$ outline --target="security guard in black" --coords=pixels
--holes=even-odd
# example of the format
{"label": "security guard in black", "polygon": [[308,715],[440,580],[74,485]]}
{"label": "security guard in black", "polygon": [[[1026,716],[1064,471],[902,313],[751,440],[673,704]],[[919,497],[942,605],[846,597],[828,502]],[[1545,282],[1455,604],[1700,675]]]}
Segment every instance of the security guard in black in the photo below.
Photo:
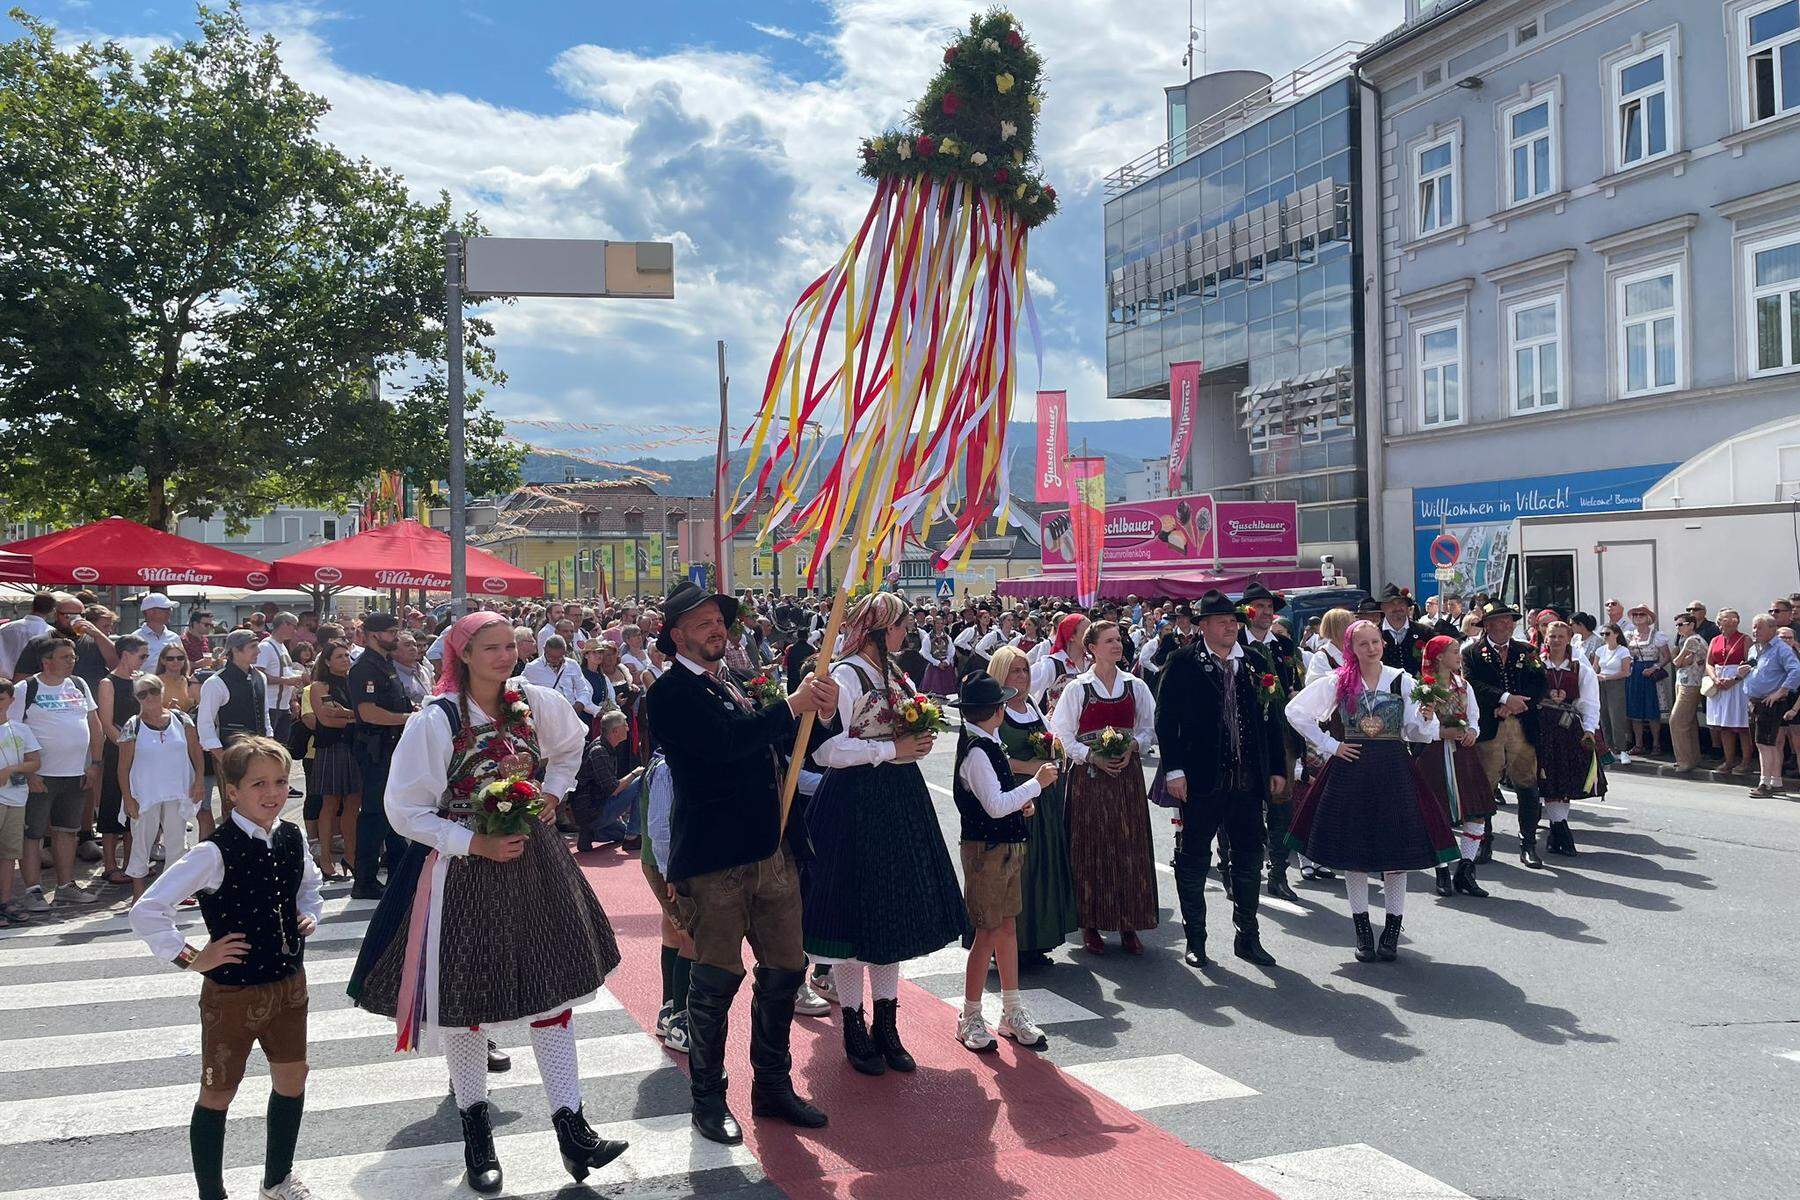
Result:
{"label": "security guard in black", "polygon": [[352,896],[356,898],[379,898],[382,888],[376,874],[385,861],[391,879],[405,849],[405,839],[393,833],[385,813],[384,798],[391,759],[407,717],[415,711],[400,682],[391,656],[398,643],[398,620],[392,614],[374,613],[364,618],[365,649],[352,666],[347,679],[348,695],[358,719],[352,729],[352,747],[362,778],[362,803],[357,826],[357,849]]}

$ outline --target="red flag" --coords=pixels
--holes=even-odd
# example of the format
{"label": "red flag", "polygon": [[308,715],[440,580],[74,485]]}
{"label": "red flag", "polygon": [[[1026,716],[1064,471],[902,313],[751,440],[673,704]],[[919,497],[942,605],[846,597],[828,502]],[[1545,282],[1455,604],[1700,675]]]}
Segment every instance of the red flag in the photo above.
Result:
{"label": "red flag", "polygon": [[1039,503],[1059,501],[1067,497],[1067,485],[1064,475],[1064,463],[1068,456],[1066,391],[1038,391],[1037,396],[1037,456],[1036,499]]}
{"label": "red flag", "polygon": [[1198,361],[1170,363],[1171,443],[1169,462],[1169,491],[1173,495],[1182,491],[1181,477],[1191,444],[1197,412],[1199,378],[1202,372],[1202,363]]}
{"label": "red flag", "polygon": [[1090,607],[1098,601],[1105,536],[1106,504],[1104,457],[1079,457],[1067,460],[1068,494],[1070,505],[1069,517],[1074,550],[1077,602],[1084,607]]}

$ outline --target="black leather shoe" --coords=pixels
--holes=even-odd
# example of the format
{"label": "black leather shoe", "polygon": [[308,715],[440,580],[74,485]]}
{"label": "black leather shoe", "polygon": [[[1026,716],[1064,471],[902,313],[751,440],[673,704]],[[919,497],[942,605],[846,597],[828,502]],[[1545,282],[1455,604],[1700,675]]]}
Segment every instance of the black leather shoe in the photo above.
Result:
{"label": "black leather shoe", "polygon": [[358,882],[354,883],[350,893],[350,898],[360,900],[381,900],[385,892],[385,886],[377,880],[367,882]]}
{"label": "black leather shoe", "polygon": [[843,1019],[845,1052],[848,1060],[855,1070],[866,1075],[877,1076],[884,1074],[887,1068],[884,1056],[873,1043],[865,1023],[862,1010],[859,1006],[855,1009],[840,1009]]}
{"label": "black leather shoe", "polygon": [[1376,957],[1382,961],[1394,961],[1397,957],[1398,944],[1402,925],[1402,916],[1388,915],[1385,919],[1384,927],[1377,946]]}
{"label": "black leather shoe", "polygon": [[490,1039],[487,1043],[487,1069],[489,1073],[502,1073],[510,1070],[512,1063],[509,1055],[499,1049],[494,1041]]}
{"label": "black leather shoe", "polygon": [[1440,864],[1435,869],[1435,885],[1437,894],[1441,897],[1447,897],[1454,894],[1453,882],[1450,867]]}
{"label": "black leather shoe", "polygon": [[503,1176],[494,1145],[487,1101],[482,1101],[460,1111],[465,1159],[465,1183],[478,1194],[495,1194],[503,1187]]}
{"label": "black leather shoe", "polygon": [[1535,837],[1522,839],[1519,860],[1522,865],[1528,868],[1538,870],[1545,869],[1545,865],[1538,853]]}
{"label": "black leather shoe", "polygon": [[563,1164],[576,1182],[584,1181],[592,1169],[603,1167],[628,1150],[629,1142],[600,1138],[586,1122],[581,1107],[571,1110],[565,1107],[557,1109],[552,1116]]}
{"label": "black leather shoe", "polygon": [[1572,857],[1578,853],[1568,821],[1551,822],[1546,848],[1551,853]]}
{"label": "black leather shoe", "polygon": [[1369,915],[1365,912],[1353,914],[1356,943],[1355,957],[1362,962],[1374,961],[1376,957],[1373,931]]}
{"label": "black leather shoe", "polygon": [[826,1114],[797,1095],[790,1082],[772,1083],[753,1082],[751,1095],[752,1111],[755,1116],[774,1118],[802,1128],[824,1128],[828,1122]]}
{"label": "black leather shoe", "polygon": [[889,1069],[903,1073],[910,1073],[916,1070],[916,1062],[901,1042],[897,1029],[897,1000],[876,1000],[874,1005],[875,1015],[871,1035],[876,1047],[882,1055]]}
{"label": "black leather shoe", "polygon": [[694,1128],[702,1137],[719,1144],[730,1145],[741,1144],[743,1137],[741,1127],[727,1106],[725,1096],[723,1092],[702,1097],[694,1097],[691,1121]]}
{"label": "black leather shoe", "polygon": [[1271,967],[1277,965],[1276,959],[1263,948],[1258,933],[1239,931],[1234,938],[1234,956],[1262,967]]}
{"label": "black leather shoe", "polygon": [[1190,942],[1184,954],[1184,963],[1188,966],[1195,969],[1202,969],[1211,965],[1205,953],[1204,943],[1194,943]]}
{"label": "black leather shoe", "polygon": [[1490,894],[1479,885],[1476,879],[1473,862],[1462,860],[1457,867],[1453,882],[1455,892],[1477,898],[1487,898]]}
{"label": "black leather shoe", "polygon": [[1269,896],[1294,902],[1298,902],[1298,897],[1288,881],[1286,867],[1271,866],[1268,871],[1266,890]]}

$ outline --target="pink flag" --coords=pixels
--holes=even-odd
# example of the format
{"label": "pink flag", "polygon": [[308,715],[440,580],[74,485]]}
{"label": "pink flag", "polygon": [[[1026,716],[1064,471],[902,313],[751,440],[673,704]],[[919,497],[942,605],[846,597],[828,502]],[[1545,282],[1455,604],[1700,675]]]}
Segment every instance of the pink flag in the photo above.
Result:
{"label": "pink flag", "polygon": [[1068,494],[1070,505],[1069,516],[1075,561],[1077,602],[1084,607],[1091,607],[1097,602],[1099,595],[1106,521],[1105,459],[1100,457],[1079,457],[1068,460]]}
{"label": "pink flag", "polygon": [[1038,391],[1037,396],[1037,458],[1036,499],[1039,503],[1060,501],[1067,496],[1067,486],[1064,476],[1064,463],[1068,453],[1066,391]]}
{"label": "pink flag", "polygon": [[1197,411],[1199,379],[1203,368],[1200,361],[1170,363],[1171,443],[1169,462],[1169,492],[1178,495],[1182,489],[1183,468],[1191,445]]}

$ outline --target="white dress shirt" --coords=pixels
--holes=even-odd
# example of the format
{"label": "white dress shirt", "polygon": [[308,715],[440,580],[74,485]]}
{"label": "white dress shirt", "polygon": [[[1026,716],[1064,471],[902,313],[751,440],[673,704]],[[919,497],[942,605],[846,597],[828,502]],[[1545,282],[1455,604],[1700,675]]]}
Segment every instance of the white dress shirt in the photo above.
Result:
{"label": "white dress shirt", "polygon": [[[218,729],[218,715],[220,708],[229,701],[229,690],[221,674],[215,672],[201,685],[198,712],[198,728],[202,749],[213,752],[224,748]],[[274,736],[265,701],[265,708],[261,715],[264,736]]]}
{"label": "white dress shirt", "polygon": [[[988,816],[997,819],[1017,812],[1042,792],[1033,775],[1011,788],[1003,790],[993,765],[985,753],[972,751],[965,755],[957,776],[975,797]],[[965,721],[965,728],[972,737],[1001,745],[998,736]]]}
{"label": "white dress shirt", "polygon": [[[1564,703],[1574,704],[1580,714],[1584,732],[1593,733],[1599,729],[1600,719],[1600,708],[1598,675],[1586,659],[1572,652],[1571,659],[1576,665],[1578,674],[1578,691],[1576,696],[1565,698]],[[1543,660],[1546,668],[1566,669],[1568,663],[1551,663],[1546,655]]]}
{"label": "white dress shirt", "polygon": [[[897,744],[892,738],[870,739],[852,737],[848,732],[858,703],[864,695],[862,676],[876,683],[882,674],[875,664],[860,654],[833,665],[832,678],[839,688],[836,720],[838,732],[819,746],[812,754],[813,761],[823,768],[840,768],[863,765],[873,765],[891,762],[897,755]],[[850,663],[855,663],[862,673],[860,677]]]}
{"label": "white dress shirt", "polygon": [[1091,668],[1075,676],[1065,687],[1048,721],[1049,730],[1061,740],[1067,757],[1077,763],[1086,763],[1091,748],[1079,740],[1079,720],[1084,704],[1087,686],[1091,684],[1101,699],[1119,699],[1129,687],[1134,693],[1134,728],[1130,731],[1137,743],[1140,755],[1148,755],[1154,742],[1154,700],[1148,686],[1140,679],[1123,669],[1119,670],[1110,688],[1103,684]]}
{"label": "white dress shirt", "polygon": [[540,657],[525,666],[522,676],[526,681],[562,695],[580,713],[589,718],[600,711],[592,687],[575,659],[566,655],[559,666],[551,666],[546,658]]}
{"label": "white dress shirt", "polygon": [[[1322,727],[1337,709],[1337,679],[1332,675],[1311,682],[1289,701],[1285,714],[1292,728],[1322,757],[1334,756],[1341,742]],[[1419,705],[1411,696],[1416,682],[1406,671],[1383,665],[1377,686],[1369,690],[1391,691],[1396,676],[1400,679],[1399,695],[1404,699],[1403,740],[1426,743],[1439,740],[1440,729],[1438,717],[1423,718]]]}
{"label": "white dress shirt", "polygon": [[[224,883],[225,870],[221,851],[213,841],[202,841],[163,871],[128,912],[128,923],[135,934],[146,943],[155,957],[172,962],[187,942],[175,919],[178,904],[200,893],[214,891]],[[296,899],[297,914],[318,921],[323,915],[320,870],[310,853],[302,855],[302,878]],[[247,818],[243,813],[234,809],[230,818],[250,837],[272,848],[272,833]]]}

